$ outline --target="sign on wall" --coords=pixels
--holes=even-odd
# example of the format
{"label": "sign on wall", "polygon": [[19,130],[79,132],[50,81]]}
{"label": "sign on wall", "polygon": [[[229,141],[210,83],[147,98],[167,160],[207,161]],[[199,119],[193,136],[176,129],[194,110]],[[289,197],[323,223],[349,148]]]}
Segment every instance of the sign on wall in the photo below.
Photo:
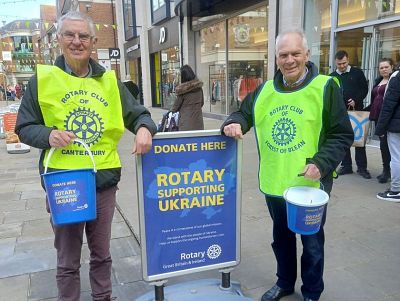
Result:
{"label": "sign on wall", "polygon": [[118,48],[109,48],[109,58],[112,59],[120,59],[121,55],[120,54],[120,49]]}
{"label": "sign on wall", "polygon": [[241,141],[220,135],[218,130],[186,132],[160,133],[154,137],[152,151],[138,158],[137,164],[142,253],[143,276],[145,280],[150,281],[206,270],[230,267],[238,264],[240,256],[240,209],[241,179],[240,175]]}

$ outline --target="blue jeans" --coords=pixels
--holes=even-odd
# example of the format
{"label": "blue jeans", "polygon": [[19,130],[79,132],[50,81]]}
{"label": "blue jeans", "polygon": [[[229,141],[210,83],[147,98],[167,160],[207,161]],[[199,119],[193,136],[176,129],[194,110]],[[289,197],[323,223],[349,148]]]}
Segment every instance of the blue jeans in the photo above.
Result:
{"label": "blue jeans", "polygon": [[[266,196],[266,200],[270,215],[273,221],[273,243],[271,244],[277,261],[277,285],[282,288],[287,289],[294,289],[297,276],[296,239],[296,234],[289,229],[287,225],[286,201],[282,198],[272,197]],[[326,220],[326,207],[325,209],[319,232],[312,235],[301,235],[301,239],[303,247],[303,252],[301,258],[301,276],[303,284],[301,288],[303,296],[313,299],[318,300],[324,288],[323,276],[324,260],[324,244],[325,240],[323,226]]]}

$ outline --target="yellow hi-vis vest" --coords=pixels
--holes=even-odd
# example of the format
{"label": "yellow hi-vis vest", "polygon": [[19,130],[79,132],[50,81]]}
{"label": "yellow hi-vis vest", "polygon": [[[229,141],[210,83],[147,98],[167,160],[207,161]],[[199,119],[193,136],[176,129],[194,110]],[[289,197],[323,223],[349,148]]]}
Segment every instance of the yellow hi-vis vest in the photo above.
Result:
{"label": "yellow hi-vis vest", "polygon": [[318,75],[307,85],[297,91],[276,91],[272,80],[266,82],[255,101],[254,108],[254,125],[259,155],[259,183],[260,189],[264,194],[281,197],[286,188],[293,186],[304,186],[319,187],[319,182],[314,182],[298,176],[305,167],[307,158],[312,158],[317,151],[322,124],[323,98],[325,87],[331,76]]}
{"label": "yellow hi-vis vest", "polygon": [[[121,102],[117,81],[113,71],[105,72],[101,77],[87,78],[81,78],[70,75],[57,67],[45,65],[37,65],[38,97],[44,120],[46,126],[73,132],[79,138],[88,145],[93,155],[97,170],[122,167],[117,150],[117,145],[124,131],[124,126]],[[49,167],[55,169],[67,169],[92,168],[93,164],[83,146],[75,142],[64,148],[55,151],[50,159]],[[49,153],[46,152],[45,161]]]}

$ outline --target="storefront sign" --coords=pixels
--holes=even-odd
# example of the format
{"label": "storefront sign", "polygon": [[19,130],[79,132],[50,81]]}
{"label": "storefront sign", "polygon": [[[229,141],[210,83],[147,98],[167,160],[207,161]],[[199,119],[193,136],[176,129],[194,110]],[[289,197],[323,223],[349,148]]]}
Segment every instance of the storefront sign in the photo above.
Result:
{"label": "storefront sign", "polygon": [[165,43],[166,40],[167,30],[165,27],[161,27],[160,30],[159,40],[159,44],[161,44]]}
{"label": "storefront sign", "polygon": [[157,134],[154,138],[152,150],[138,159],[139,195],[143,274],[144,280],[151,281],[199,271],[235,266],[239,262],[240,230],[240,171],[241,143],[234,139],[220,135],[218,130],[185,134],[177,132]]}
{"label": "storefront sign", "polygon": [[111,65],[111,61],[109,60],[99,60],[98,63],[108,71],[112,70]]}
{"label": "storefront sign", "polygon": [[112,59],[120,59],[120,49],[118,48],[109,48],[109,58]]}
{"label": "storefront sign", "polygon": [[12,56],[11,51],[2,51],[2,55],[3,61],[12,61]]}
{"label": "storefront sign", "polygon": [[126,52],[128,53],[138,49],[140,48],[140,44],[137,44],[132,46],[128,48],[127,48]]}
{"label": "storefront sign", "polygon": [[233,27],[234,33],[235,48],[236,47],[247,47],[249,46],[250,38],[250,26],[247,24],[240,24],[238,25]]}

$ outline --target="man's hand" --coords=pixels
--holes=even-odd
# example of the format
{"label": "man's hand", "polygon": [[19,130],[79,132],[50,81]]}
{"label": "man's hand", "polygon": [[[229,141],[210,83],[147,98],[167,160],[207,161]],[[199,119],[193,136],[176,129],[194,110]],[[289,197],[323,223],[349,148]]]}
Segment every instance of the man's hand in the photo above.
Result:
{"label": "man's hand", "polygon": [[240,124],[236,123],[232,123],[224,127],[224,134],[229,137],[237,138],[238,139],[242,139],[243,137],[243,135]]}
{"label": "man's hand", "polygon": [[134,142],[132,154],[144,154],[148,152],[151,149],[152,145],[152,136],[149,130],[145,127],[140,127],[136,134],[135,140]]}
{"label": "man's hand", "polygon": [[314,181],[319,181],[321,177],[320,171],[319,171],[318,167],[314,164],[307,164],[304,169],[302,174],[303,174],[305,178]]}
{"label": "man's hand", "polygon": [[60,148],[62,148],[68,145],[73,142],[73,140],[77,137],[71,132],[67,131],[55,130],[55,129],[50,132],[49,139],[49,143],[51,147]]}

